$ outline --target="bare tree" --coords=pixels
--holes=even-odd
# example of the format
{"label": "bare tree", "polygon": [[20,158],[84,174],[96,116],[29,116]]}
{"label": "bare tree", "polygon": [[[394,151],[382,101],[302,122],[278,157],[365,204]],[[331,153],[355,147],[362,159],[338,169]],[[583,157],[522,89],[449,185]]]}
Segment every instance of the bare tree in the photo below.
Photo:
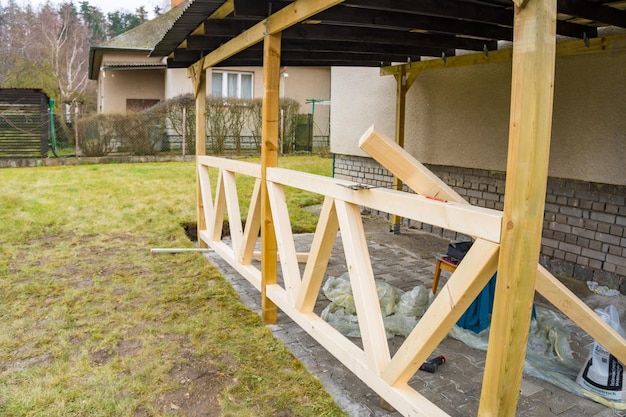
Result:
{"label": "bare tree", "polygon": [[53,75],[56,79],[60,102],[64,104],[66,112],[70,112],[79,104],[84,102],[88,83],[88,55],[89,47],[88,40],[90,36],[88,28],[79,20],[77,11],[72,3],[62,3],[57,11],[48,4],[44,5],[38,16],[38,23],[35,27],[38,32],[37,38],[42,40],[41,47],[42,56],[47,60]]}

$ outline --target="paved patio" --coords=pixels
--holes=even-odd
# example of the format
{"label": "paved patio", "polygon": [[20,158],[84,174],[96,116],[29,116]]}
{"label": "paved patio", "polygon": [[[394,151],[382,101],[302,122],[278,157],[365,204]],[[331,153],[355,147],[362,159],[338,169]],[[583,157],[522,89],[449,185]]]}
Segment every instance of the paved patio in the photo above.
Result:
{"label": "paved patio", "polygon": [[[389,233],[389,224],[379,216],[365,215],[364,221],[370,254],[375,277],[407,291],[420,283],[430,288],[435,264],[434,253],[445,253],[449,241],[403,227],[400,234]],[[293,354],[302,361],[311,373],[316,376],[344,410],[354,417],[398,417],[399,413],[384,405],[379,396],[357,378],[304,331],[279,311],[278,323],[270,326],[275,336],[284,342]],[[471,348],[463,343],[448,337],[439,346],[433,354],[446,356],[447,361],[435,373],[419,372],[409,381],[411,386],[450,415],[454,417],[476,416],[480,398],[486,352]],[[597,417],[626,416],[626,412],[621,412],[568,392],[550,383],[524,374],[518,405],[518,415],[528,417],[569,417],[592,416]],[[215,253],[211,251],[206,255],[230,282],[248,307],[260,313],[260,293]],[[593,341],[572,323],[565,319],[573,329],[571,346],[578,360],[584,361]],[[340,242],[335,245],[326,274],[338,277],[347,270]],[[588,292],[590,302],[599,305],[606,303],[619,303],[622,314],[624,310],[623,296],[613,297],[593,296]],[[312,239],[312,234],[296,235],[296,245],[301,250],[307,250]],[[389,340],[392,354],[404,339],[397,336]],[[318,313],[327,301],[321,295],[315,309]],[[443,271],[439,287],[444,284],[449,274]],[[541,299],[537,299],[537,304],[542,305]]]}

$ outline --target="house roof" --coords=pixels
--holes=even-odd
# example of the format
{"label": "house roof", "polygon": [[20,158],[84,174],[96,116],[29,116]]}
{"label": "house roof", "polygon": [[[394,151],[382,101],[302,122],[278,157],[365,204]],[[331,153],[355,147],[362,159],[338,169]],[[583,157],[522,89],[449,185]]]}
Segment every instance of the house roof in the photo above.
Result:
{"label": "house roof", "polygon": [[[448,57],[456,55],[461,51],[481,51],[486,53],[510,45],[513,35],[514,3],[510,0],[345,0],[282,30],[281,51],[281,64],[292,66],[379,66],[397,62],[418,61],[425,57]],[[187,67],[249,29],[272,20],[267,17],[288,6],[296,10],[293,0],[192,0],[179,17],[152,50],[151,56],[168,56],[168,67]],[[626,2],[609,0],[558,0],[557,34],[563,37],[581,40],[586,46],[590,40],[602,35],[599,29],[605,27],[626,28]],[[247,44],[245,48],[217,62],[214,66],[237,66],[262,65],[262,41],[255,44]],[[220,8],[229,12],[209,19]]]}
{"label": "house roof", "polygon": [[[135,27],[97,46],[90,47],[89,73],[89,78],[95,80],[102,65],[102,54],[105,52],[119,52],[121,51],[145,53],[147,59],[149,53],[171,27],[174,22],[179,18],[189,1],[186,1],[162,14]],[[145,67],[150,60],[139,60],[132,62],[125,63],[127,67]]]}

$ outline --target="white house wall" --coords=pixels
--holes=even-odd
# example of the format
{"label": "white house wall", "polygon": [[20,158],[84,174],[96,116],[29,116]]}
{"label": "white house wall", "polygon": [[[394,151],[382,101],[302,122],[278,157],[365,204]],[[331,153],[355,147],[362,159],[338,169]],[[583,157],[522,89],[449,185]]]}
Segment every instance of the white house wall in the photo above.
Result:
{"label": "white house wall", "polygon": [[147,70],[115,70],[105,71],[105,75],[102,77],[100,93],[106,90],[106,96],[100,96],[100,113],[115,113],[126,114],[126,99],[156,99],[162,101],[164,100],[164,87],[163,80],[165,69],[149,69]]}
{"label": "white house wall", "polygon": [[[405,148],[422,163],[501,171],[505,171],[508,135],[511,68],[510,64],[491,64],[422,72],[407,94]],[[561,57],[557,59],[550,169],[549,176],[608,184],[626,185],[626,179],[623,158],[626,153],[626,80],[626,53],[622,53]],[[373,123],[385,133],[393,137],[395,128],[395,78],[391,76],[379,76],[379,69],[332,68],[331,151],[338,154],[366,156],[357,146],[358,137]]]}
{"label": "white house wall", "polygon": [[187,76],[187,68],[177,68],[175,69],[167,69],[165,77],[165,99],[167,100],[182,95],[189,94],[193,94],[193,85],[191,80]]}

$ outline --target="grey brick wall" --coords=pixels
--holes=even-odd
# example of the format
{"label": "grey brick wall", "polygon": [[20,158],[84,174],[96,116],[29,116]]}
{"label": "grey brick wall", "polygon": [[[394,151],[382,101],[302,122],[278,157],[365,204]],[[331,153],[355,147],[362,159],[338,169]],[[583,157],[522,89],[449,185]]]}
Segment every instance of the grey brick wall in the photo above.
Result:
{"label": "grey brick wall", "polygon": [[[540,259],[540,263],[556,275],[574,278],[583,281],[592,281],[617,289],[626,295],[626,187],[552,178],[548,178]],[[473,205],[499,210],[503,209],[505,181],[505,173],[486,170],[440,166],[427,166],[439,177]],[[392,186],[392,174],[370,158],[342,155],[335,155],[334,177],[388,188]],[[419,222],[405,220],[405,225],[453,240],[459,240],[468,238],[450,231]]]}

